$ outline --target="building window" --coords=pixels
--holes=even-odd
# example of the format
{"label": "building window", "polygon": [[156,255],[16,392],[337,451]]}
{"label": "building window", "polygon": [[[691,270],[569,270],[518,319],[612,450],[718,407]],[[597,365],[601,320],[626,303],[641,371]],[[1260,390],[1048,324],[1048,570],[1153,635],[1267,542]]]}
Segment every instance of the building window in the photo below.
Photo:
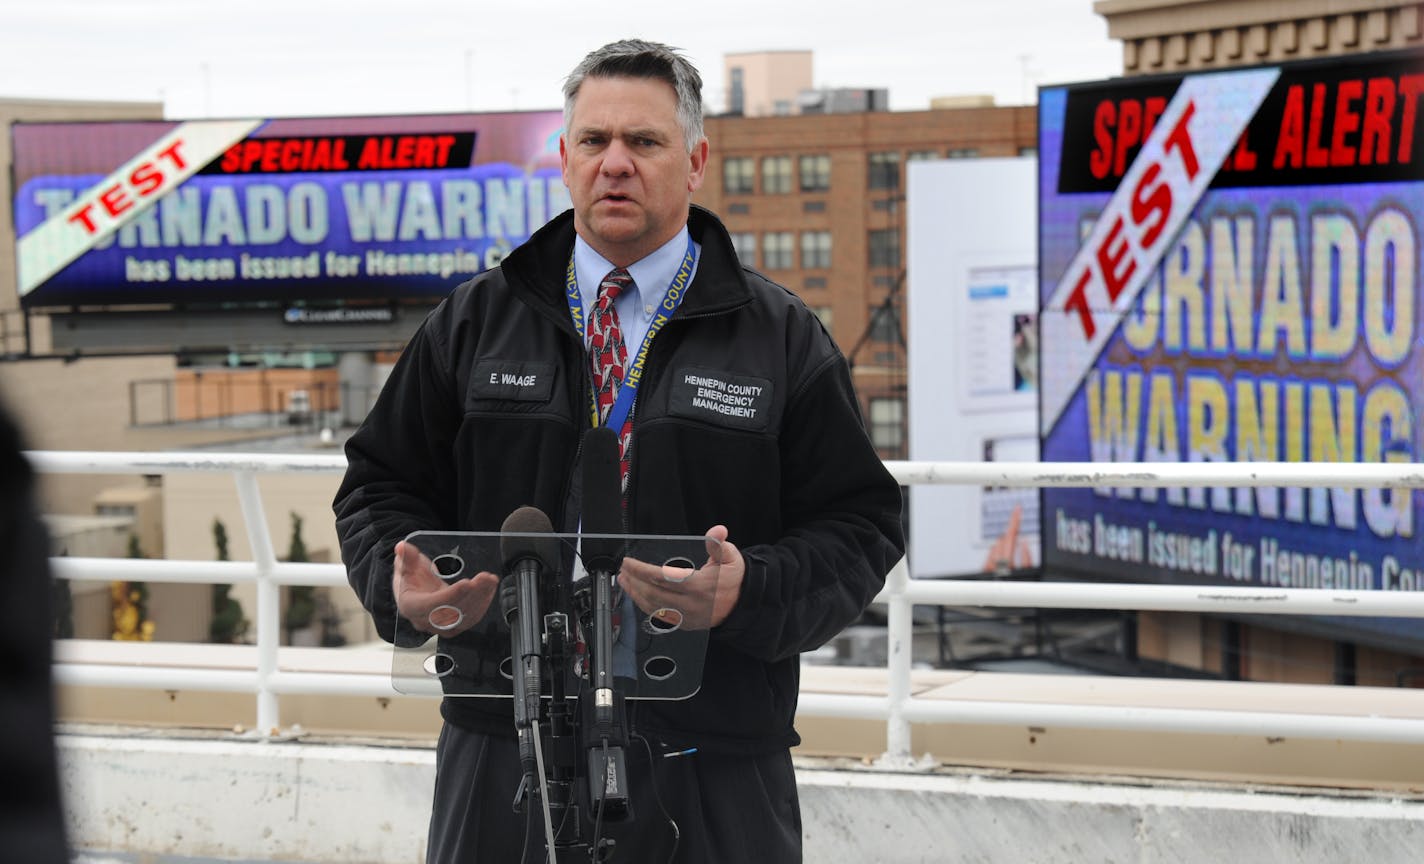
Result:
{"label": "building window", "polygon": [[822,269],[831,267],[831,235],[829,231],[810,231],[801,233],[801,269]]}
{"label": "building window", "polygon": [[815,192],[828,191],[830,186],[831,164],[829,155],[817,155],[813,156],[800,156],[799,161],[800,189],[803,192]]}
{"label": "building window", "polygon": [[900,244],[898,228],[870,230],[868,236],[869,259],[868,263],[870,268],[887,268],[898,269],[901,265]]}
{"label": "building window", "polygon": [[754,191],[755,175],[755,164],[753,159],[748,157],[735,157],[725,159],[723,165],[724,193],[729,194],[749,194]]}
{"label": "building window", "polygon": [[1018,155],[1021,157],[1028,157],[1037,156],[1038,152],[1038,148],[1034,146],[1026,146],[1018,148]]}
{"label": "building window", "polygon": [[792,179],[791,158],[787,156],[772,156],[762,158],[761,170],[763,194],[786,194],[790,192],[792,187]]}
{"label": "building window", "polygon": [[905,438],[904,401],[899,398],[870,398],[869,403],[869,414],[870,434],[873,444],[879,450],[898,454],[903,448]]}
{"label": "building window", "polygon": [[900,157],[898,152],[879,152],[869,154],[868,161],[868,189],[899,189]]}
{"label": "building window", "polygon": [[937,151],[929,150],[921,150],[919,151],[912,151],[907,154],[906,160],[907,162],[932,160],[940,158]]}
{"label": "building window", "polygon": [[728,109],[730,114],[741,116],[745,109],[744,69],[738,66],[730,68],[729,97]]}
{"label": "building window", "polygon": [[830,305],[818,305],[809,307],[811,312],[819,319],[822,325],[828,333],[832,333],[833,309]]}
{"label": "building window", "polygon": [[769,232],[763,235],[763,265],[766,270],[785,269],[793,268],[794,236],[793,232]]}
{"label": "building window", "polygon": [[730,236],[735,252],[742,265],[757,267],[756,253],[757,249],[756,233],[748,232],[732,232]]}
{"label": "building window", "polygon": [[962,148],[950,148],[947,152],[947,158],[953,159],[972,158],[978,157],[979,153],[978,148],[968,147]]}

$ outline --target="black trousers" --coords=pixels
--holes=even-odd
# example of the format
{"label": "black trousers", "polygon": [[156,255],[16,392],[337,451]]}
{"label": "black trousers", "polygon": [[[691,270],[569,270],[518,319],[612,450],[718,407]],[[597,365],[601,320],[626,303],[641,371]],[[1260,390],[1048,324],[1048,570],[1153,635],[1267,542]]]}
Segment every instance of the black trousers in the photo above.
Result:
{"label": "black trousers", "polygon": [[[697,753],[667,757],[650,741],[651,754],[637,741],[632,741],[627,752],[629,787],[634,819],[617,823],[604,823],[602,834],[618,842],[611,861],[617,864],[735,864],[778,864],[801,861],[801,820],[794,771],[789,751],[752,756]],[[522,774],[516,740],[477,733],[446,723],[437,746],[437,771],[426,864],[537,864],[546,860],[542,814],[511,809]]]}

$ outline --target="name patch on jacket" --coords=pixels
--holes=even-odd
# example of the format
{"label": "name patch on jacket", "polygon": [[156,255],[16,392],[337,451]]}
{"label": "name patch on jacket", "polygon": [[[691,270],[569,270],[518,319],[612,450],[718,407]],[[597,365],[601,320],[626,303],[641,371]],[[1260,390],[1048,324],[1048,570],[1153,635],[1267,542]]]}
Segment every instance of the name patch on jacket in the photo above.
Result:
{"label": "name patch on jacket", "polygon": [[547,402],[552,394],[555,363],[546,361],[515,361],[485,360],[477,363],[470,389],[474,397],[523,401]]}
{"label": "name patch on jacket", "polygon": [[678,371],[674,380],[671,395],[670,414],[747,430],[762,430],[767,428],[773,394],[772,382],[768,379],[699,368],[691,368]]}

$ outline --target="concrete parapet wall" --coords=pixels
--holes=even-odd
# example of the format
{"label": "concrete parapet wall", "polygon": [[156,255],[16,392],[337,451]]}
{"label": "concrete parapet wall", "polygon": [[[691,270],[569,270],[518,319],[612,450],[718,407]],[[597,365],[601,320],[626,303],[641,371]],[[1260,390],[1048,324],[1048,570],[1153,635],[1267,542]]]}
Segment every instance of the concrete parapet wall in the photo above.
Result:
{"label": "concrete parapet wall", "polygon": [[[1415,862],[1424,846],[1424,796],[1329,794],[1298,789],[1174,783],[1117,782],[1093,778],[1049,779],[991,772],[889,772],[832,760],[799,760],[806,860],[897,862],[1170,862],[1269,861],[1314,862],[1367,861],[1376,864]],[[74,846],[91,854],[112,853],[144,860],[159,856],[344,864],[422,864],[435,757],[430,746],[377,743],[266,741],[229,736],[187,737],[171,732],[116,729],[59,736],[62,780]]]}

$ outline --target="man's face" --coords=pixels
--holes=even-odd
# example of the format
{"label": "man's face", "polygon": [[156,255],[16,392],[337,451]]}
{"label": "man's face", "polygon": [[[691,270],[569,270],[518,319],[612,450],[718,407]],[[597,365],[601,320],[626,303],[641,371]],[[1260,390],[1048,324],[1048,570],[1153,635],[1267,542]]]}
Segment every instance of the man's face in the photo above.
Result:
{"label": "man's face", "polygon": [[586,78],[580,86],[569,126],[560,140],[563,177],[573,204],[576,231],[597,251],[615,265],[626,266],[646,256],[672,238],[685,223],[692,194],[702,184],[708,148],[704,138],[688,153],[676,112],[676,94],[669,84],[653,78]]}

